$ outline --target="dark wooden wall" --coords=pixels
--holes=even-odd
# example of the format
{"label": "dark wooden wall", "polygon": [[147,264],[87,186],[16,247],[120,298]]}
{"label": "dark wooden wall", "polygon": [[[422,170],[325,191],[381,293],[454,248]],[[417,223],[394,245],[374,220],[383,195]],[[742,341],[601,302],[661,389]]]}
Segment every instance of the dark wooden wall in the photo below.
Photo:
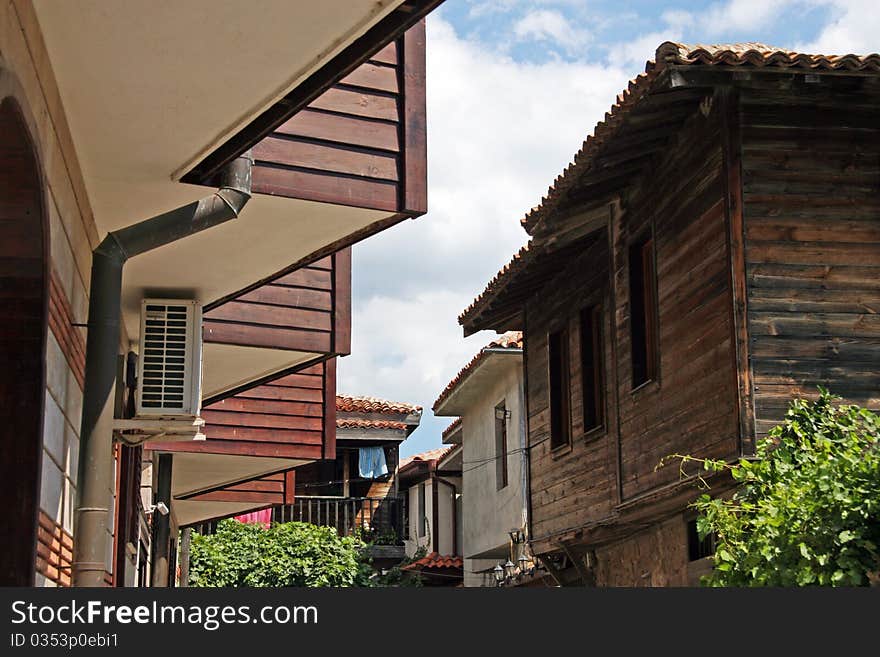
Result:
{"label": "dark wooden wall", "polygon": [[203,316],[203,334],[205,342],[252,346],[340,355],[350,353],[351,309],[351,248],[346,249],[289,272],[280,274],[207,307]]}
{"label": "dark wooden wall", "polygon": [[[618,506],[679,481],[678,467],[655,469],[663,457],[677,452],[715,458],[735,457],[739,452],[737,385],[732,324],[731,279],[721,131],[721,103],[714,103],[708,117],[695,109],[652,172],[626,194],[607,231],[526,304],[526,351],[531,471],[532,538],[546,542],[575,528],[626,515]],[[632,390],[628,256],[630,243],[649,234],[654,234],[658,300],[659,364],[657,379]],[[577,316],[581,308],[601,300],[604,306],[606,419],[604,430],[583,434],[580,351]],[[547,334],[565,322],[569,323],[572,426],[572,446],[551,452],[549,442]]]}
{"label": "dark wooden wall", "polygon": [[246,503],[263,506],[269,506],[292,503],[294,499],[294,490],[296,478],[294,470],[289,470],[246,481],[224,486],[187,497],[184,499],[203,501]]}
{"label": "dark wooden wall", "polygon": [[780,421],[792,397],[815,397],[817,385],[824,385],[850,402],[880,408],[880,110],[880,86],[877,79],[822,76],[820,81],[809,83],[801,76],[771,81],[741,82],[743,189],[747,269],[749,346],[754,379],[756,430],[760,436]]}
{"label": "dark wooden wall", "polygon": [[334,458],[335,454],[335,391],[336,359],[330,359],[230,396],[203,407],[201,415],[206,423],[203,430],[207,438],[203,441],[171,442],[148,442],[144,448],[166,452],[182,451],[302,459]]}
{"label": "dark wooden wall", "polygon": [[34,581],[34,556],[37,545],[37,524],[42,446],[43,404],[45,392],[45,348],[47,332],[48,268],[48,232],[41,173],[35,150],[19,107],[12,98],[4,98],[0,104],[0,318],[0,417],[3,423],[1,433],[3,447],[0,453],[0,497],[5,505],[0,553],[0,586],[32,586]]}
{"label": "dark wooden wall", "polygon": [[[732,335],[731,306],[721,133],[722,120],[720,103],[714,102],[709,116],[697,111],[684,125],[655,170],[624,202],[623,212],[614,241],[617,354],[618,408],[620,427],[620,480],[622,502],[678,479],[677,467],[655,470],[662,457],[678,452],[703,457],[720,458],[738,455],[738,417]],[[653,230],[655,245],[659,332],[659,378],[634,392],[632,388],[631,348],[629,339],[628,246],[632,240]]]}
{"label": "dark wooden wall", "polygon": [[276,129],[254,147],[253,192],[403,213],[422,213],[426,211],[425,86],[424,72],[425,50],[424,23],[420,22],[395,42],[388,45]]}
{"label": "dark wooden wall", "polygon": [[[532,518],[532,536],[537,538],[607,516],[616,501],[616,415],[612,414],[605,430],[585,436],[583,431],[581,381],[580,342],[578,319],[580,309],[596,303],[603,303],[605,336],[611,335],[611,309],[609,288],[608,243],[604,236],[595,242],[537,297],[526,308],[526,375],[528,390],[528,432],[530,449],[530,487]],[[570,344],[571,409],[572,437],[571,446],[550,450],[550,409],[548,347],[548,332],[558,330],[568,325]],[[604,363],[614,363],[613,344],[605,339]],[[613,374],[607,367],[606,385],[613,401]],[[606,395],[607,408],[614,408]]]}

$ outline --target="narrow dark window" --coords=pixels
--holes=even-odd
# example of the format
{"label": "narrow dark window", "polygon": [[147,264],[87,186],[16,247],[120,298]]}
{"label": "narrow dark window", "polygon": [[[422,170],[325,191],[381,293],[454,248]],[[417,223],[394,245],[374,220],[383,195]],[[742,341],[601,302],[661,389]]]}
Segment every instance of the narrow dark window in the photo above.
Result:
{"label": "narrow dark window", "polygon": [[653,248],[653,239],[646,237],[631,245],[629,251],[629,281],[630,325],[632,356],[632,385],[634,389],[651,380],[656,379],[657,361],[656,288]]}
{"label": "narrow dark window", "polygon": [[500,490],[507,486],[508,482],[507,412],[508,414],[504,401],[494,408],[495,426],[495,442],[496,480],[497,490]]}
{"label": "narrow dark window", "polygon": [[585,432],[601,427],[604,423],[604,372],[602,322],[602,307],[596,304],[581,311],[580,326],[583,403],[583,420]]}
{"label": "narrow dark window", "polygon": [[700,539],[697,529],[697,521],[694,519],[687,522],[687,532],[689,561],[695,561],[715,554],[715,538],[714,534],[707,534],[704,538]]}
{"label": "narrow dark window", "polygon": [[549,334],[549,385],[550,407],[550,433],[551,449],[559,447],[570,443],[570,388],[569,365],[569,344],[568,331],[563,329]]}
{"label": "narrow dark window", "polygon": [[418,537],[424,537],[426,534],[426,503],[425,499],[426,495],[426,487],[424,482],[418,485],[418,524],[417,533]]}

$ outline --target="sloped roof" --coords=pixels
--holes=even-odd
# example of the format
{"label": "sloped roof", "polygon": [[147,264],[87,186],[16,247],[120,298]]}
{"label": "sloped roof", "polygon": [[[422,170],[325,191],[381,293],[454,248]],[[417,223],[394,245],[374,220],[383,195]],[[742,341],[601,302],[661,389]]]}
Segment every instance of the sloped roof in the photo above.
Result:
{"label": "sloped roof", "polygon": [[350,429],[383,429],[406,430],[411,426],[403,422],[384,420],[360,419],[346,418],[337,419],[336,424],[337,428]]}
{"label": "sloped roof", "polygon": [[348,412],[398,414],[403,413],[408,414],[422,411],[422,407],[401,402],[390,401],[374,397],[362,396],[340,395],[336,395],[336,405],[337,411]]}
{"label": "sloped roof", "polygon": [[520,330],[506,333],[483,347],[465,367],[461,369],[458,373],[449,383],[434,403],[432,408],[436,410],[469,375],[483,359],[487,353],[497,350],[516,350],[521,351],[523,348],[523,334]]}
{"label": "sloped roof", "polygon": [[461,556],[445,555],[441,555],[436,552],[431,552],[424,557],[402,567],[401,570],[420,570],[443,569],[463,569],[463,560]]}
{"label": "sloped roof", "polygon": [[[773,68],[805,72],[854,72],[880,74],[880,54],[856,55],[829,55],[800,53],[760,43],[740,43],[707,45],[664,42],[657,48],[654,59],[646,63],[645,72],[632,79],[593,131],[586,139],[569,164],[555,179],[540,203],[526,214],[520,222],[529,234],[534,235],[540,224],[557,210],[567,195],[593,167],[601,150],[613,140],[632,111],[648,93],[661,73],[670,67],[692,66]],[[463,325],[474,319],[497,297],[503,293],[513,280],[545,251],[532,240],[515,255],[488,284],[485,289],[459,316],[459,323]]]}
{"label": "sloped roof", "polygon": [[414,462],[427,462],[437,460],[441,458],[455,446],[448,446],[431,450],[407,457],[401,459],[399,466],[400,470]]}
{"label": "sloped roof", "polygon": [[459,417],[449,424],[442,432],[442,439],[444,440],[450,435],[456,431],[460,428],[463,420]]}
{"label": "sloped roof", "polygon": [[828,55],[799,53],[759,43],[742,43],[707,45],[664,42],[657,48],[654,60],[646,62],[645,72],[631,81],[585,141],[563,173],[556,178],[539,205],[526,214],[521,223],[530,234],[537,223],[552,210],[579,173],[590,167],[592,158],[600,146],[612,138],[630,110],[638,103],[658,74],[670,65],[681,66],[703,65],[795,69],[818,71],[866,71],[880,73],[880,54],[858,55]]}

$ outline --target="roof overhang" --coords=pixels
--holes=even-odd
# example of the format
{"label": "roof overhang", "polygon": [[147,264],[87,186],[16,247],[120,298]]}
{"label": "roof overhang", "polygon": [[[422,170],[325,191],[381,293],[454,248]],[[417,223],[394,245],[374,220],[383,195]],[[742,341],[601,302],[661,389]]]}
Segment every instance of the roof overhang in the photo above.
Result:
{"label": "roof overhang", "polygon": [[484,349],[478,361],[459,382],[434,409],[434,414],[438,416],[462,416],[476,404],[484,400],[488,389],[509,372],[516,369],[522,362],[522,349],[501,348],[497,349]]}
{"label": "roof overhang", "polygon": [[[198,0],[186,4],[94,1],[67,3],[35,0],[32,12],[56,81],[72,146],[68,151],[75,195],[86,215],[91,211],[96,231],[86,222],[92,248],[108,232],[203,198],[218,167],[255,145],[254,195],[241,217],[131,259],[124,269],[122,297],[124,332],[136,350],[138,341],[140,300],[145,297],[192,298],[209,307],[293,266],[322,258],[377,231],[424,212],[424,31],[420,20],[441,0],[350,0],[315,3],[272,0],[254,6]],[[208,398],[256,379],[340,351],[228,342],[221,345],[206,343],[204,354],[204,392]],[[384,111],[377,134],[358,129]],[[366,162],[395,163],[394,173],[362,166]],[[363,106],[345,102],[355,91],[370,102]],[[339,153],[357,153],[362,159],[339,159]],[[312,103],[322,111],[306,117]]]}

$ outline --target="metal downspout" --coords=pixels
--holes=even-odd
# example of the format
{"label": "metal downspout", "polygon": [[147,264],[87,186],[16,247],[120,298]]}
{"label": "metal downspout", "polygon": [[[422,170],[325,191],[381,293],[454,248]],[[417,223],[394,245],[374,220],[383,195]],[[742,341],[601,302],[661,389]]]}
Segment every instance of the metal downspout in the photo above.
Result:
{"label": "metal downspout", "polygon": [[220,189],[208,197],[110,233],[93,252],[90,286],[85,376],[77,480],[77,500],[74,517],[73,586],[103,586],[111,500],[114,490],[112,451],[112,428],[117,355],[119,351],[122,279],[124,263],[130,258],[165,245],[237,217],[251,196],[251,171],[253,160],[249,151],[226,166]]}

